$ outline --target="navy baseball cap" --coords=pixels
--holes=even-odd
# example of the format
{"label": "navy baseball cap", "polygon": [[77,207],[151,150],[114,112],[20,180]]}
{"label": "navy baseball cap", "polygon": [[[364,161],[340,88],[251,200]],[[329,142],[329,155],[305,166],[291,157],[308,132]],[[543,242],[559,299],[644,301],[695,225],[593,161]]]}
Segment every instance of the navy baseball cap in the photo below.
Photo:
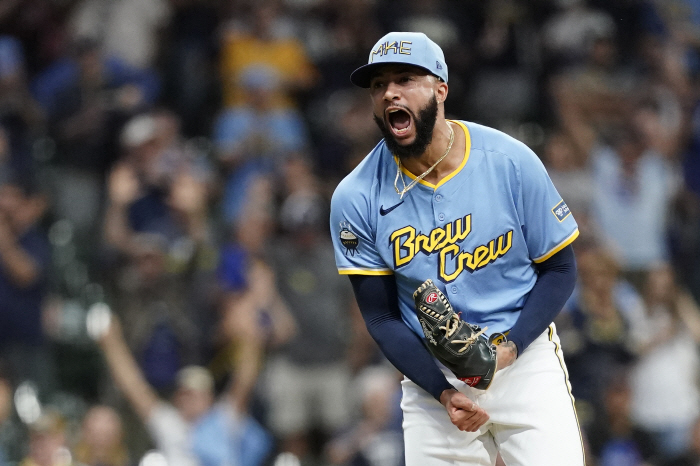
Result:
{"label": "navy baseball cap", "polygon": [[442,49],[424,34],[415,32],[391,32],[380,39],[375,45],[369,55],[368,64],[359,67],[352,73],[350,78],[352,83],[360,87],[369,88],[372,75],[378,67],[387,64],[406,64],[422,68],[446,82],[448,78],[448,70]]}

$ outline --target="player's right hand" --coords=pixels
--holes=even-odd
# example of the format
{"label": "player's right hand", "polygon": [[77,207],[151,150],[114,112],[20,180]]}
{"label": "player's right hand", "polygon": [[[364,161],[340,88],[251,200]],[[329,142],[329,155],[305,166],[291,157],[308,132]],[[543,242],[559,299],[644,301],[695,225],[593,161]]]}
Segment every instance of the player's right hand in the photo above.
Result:
{"label": "player's right hand", "polygon": [[475,432],[488,421],[489,416],[484,409],[479,406],[465,395],[455,389],[447,389],[441,394],[440,401],[446,409],[451,421],[459,430],[469,432]]}

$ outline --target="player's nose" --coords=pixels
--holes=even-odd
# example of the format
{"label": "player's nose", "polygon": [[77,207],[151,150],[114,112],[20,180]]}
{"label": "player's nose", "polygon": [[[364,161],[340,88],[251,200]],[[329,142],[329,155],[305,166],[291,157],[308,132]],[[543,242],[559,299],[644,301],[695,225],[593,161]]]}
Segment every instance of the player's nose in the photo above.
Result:
{"label": "player's nose", "polygon": [[396,100],[400,98],[400,87],[397,83],[393,82],[389,82],[385,87],[384,96],[384,101],[391,101]]}

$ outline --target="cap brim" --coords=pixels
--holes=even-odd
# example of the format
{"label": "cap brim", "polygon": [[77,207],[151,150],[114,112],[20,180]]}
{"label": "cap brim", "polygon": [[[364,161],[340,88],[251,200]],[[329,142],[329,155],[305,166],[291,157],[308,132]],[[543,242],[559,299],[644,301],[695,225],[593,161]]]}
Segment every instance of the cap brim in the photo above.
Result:
{"label": "cap brim", "polygon": [[369,88],[371,79],[375,72],[381,67],[387,65],[404,65],[411,66],[425,70],[430,74],[435,74],[430,70],[421,66],[400,61],[392,62],[388,62],[372,63],[364,65],[358,68],[351,74],[350,79],[352,83],[359,87],[365,88]]}

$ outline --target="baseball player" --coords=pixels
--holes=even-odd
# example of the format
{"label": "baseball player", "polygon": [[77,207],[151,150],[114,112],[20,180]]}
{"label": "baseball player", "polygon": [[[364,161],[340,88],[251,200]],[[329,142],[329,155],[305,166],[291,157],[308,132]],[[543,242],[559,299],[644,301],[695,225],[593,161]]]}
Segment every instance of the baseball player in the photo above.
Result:
{"label": "baseball player", "polygon": [[[380,39],[369,54],[369,62],[352,73],[351,82],[369,90],[375,120],[385,137],[338,186],[332,199],[331,226],[338,271],[349,276],[368,329],[388,359],[404,374],[402,403],[407,465],[493,465],[499,452],[506,465],[584,466],[583,448],[568,378],[553,320],[574,288],[576,269],[571,244],[578,235],[578,226],[535,154],[522,143],[498,131],[474,123],[444,118],[444,103],[448,95],[448,69],[442,50],[423,33],[392,32]],[[462,320],[479,326],[495,346],[495,374],[486,391],[478,389],[474,380],[461,380],[429,353],[412,295],[428,278],[437,285]]]}

